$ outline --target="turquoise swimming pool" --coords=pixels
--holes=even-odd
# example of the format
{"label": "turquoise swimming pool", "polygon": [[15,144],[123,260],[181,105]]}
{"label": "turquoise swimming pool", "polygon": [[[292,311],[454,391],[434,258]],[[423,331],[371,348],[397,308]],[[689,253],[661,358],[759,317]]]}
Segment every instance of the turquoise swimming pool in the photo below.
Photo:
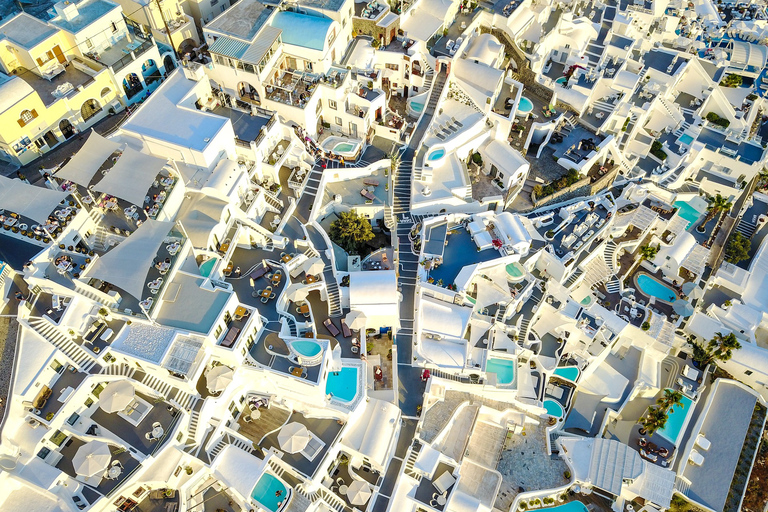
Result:
{"label": "turquoise swimming pool", "polygon": [[671,408],[668,413],[668,418],[665,427],[655,432],[677,446],[681,432],[686,423],[688,418],[692,412],[693,401],[688,397],[684,395],[682,399],[683,405],[682,410],[679,406]]}
{"label": "turquoise swimming pool", "polygon": [[568,80],[569,79],[565,77],[561,77],[557,79],[554,82],[562,86],[564,86],[567,84]]}
{"label": "turquoise swimming pool", "polygon": [[671,303],[678,299],[676,292],[666,285],[660,282],[654,278],[646,274],[641,274],[636,277],[636,282],[639,288],[644,294],[655,297],[661,300]]}
{"label": "turquoise swimming pool", "polygon": [[417,113],[421,113],[424,107],[424,103],[413,101],[410,104],[412,110]]}
{"label": "turquoise swimming pool", "polygon": [[313,341],[305,341],[301,340],[299,341],[295,341],[291,343],[291,347],[298,353],[306,357],[313,357],[320,353],[322,349],[320,345]]}
{"label": "turquoise swimming pool", "polygon": [[688,223],[685,229],[687,230],[689,228],[702,216],[702,212],[701,212],[696,209],[689,203],[685,201],[676,201],[674,204],[675,207],[679,208],[678,212],[677,212],[679,216],[688,221]]}
{"label": "turquoise swimming pool", "polygon": [[574,366],[569,366],[565,367],[559,367],[555,369],[554,374],[565,379],[575,382],[578,377],[580,373],[578,367]]}
{"label": "turquoise swimming pool", "polygon": [[686,145],[690,145],[693,141],[694,140],[692,136],[688,134],[682,134],[678,140],[681,143]]}
{"label": "turquoise swimming pool", "polygon": [[530,99],[523,96],[520,100],[517,110],[518,114],[527,114],[533,111],[533,104]]}
{"label": "turquoise swimming pool", "polygon": [[356,147],[356,144],[351,143],[347,142],[341,142],[334,147],[333,150],[338,153],[344,153],[353,151]]}
{"label": "turquoise swimming pool", "polygon": [[218,260],[216,257],[212,257],[204,262],[200,265],[199,269],[201,276],[205,277],[209,277],[214,267]]}
{"label": "turquoise swimming pool", "polygon": [[427,159],[429,161],[435,161],[440,159],[444,157],[445,155],[445,150],[444,148],[440,148],[428,154]]}
{"label": "turquoise swimming pool", "polygon": [[287,490],[284,484],[276,477],[268,473],[264,473],[258,480],[251,493],[251,498],[255,500],[261,506],[272,512],[277,512],[280,508],[281,504],[288,498],[287,494]]}
{"label": "turquoise swimming pool", "polygon": [[588,512],[587,508],[581,501],[575,500],[565,504],[550,508],[542,509],[551,512],[555,511],[560,512]]}
{"label": "turquoise swimming pool", "polygon": [[519,263],[515,262],[506,265],[506,271],[509,277],[514,278],[522,278],[525,274],[525,270]]}
{"label": "turquoise swimming pool", "polygon": [[337,399],[346,402],[352,402],[357,395],[358,377],[359,368],[355,367],[343,367],[339,372],[332,372],[328,374],[326,385],[326,394],[330,394]]}
{"label": "turquoise swimming pool", "polygon": [[564,415],[564,409],[556,400],[546,399],[543,401],[543,405],[549,415],[558,418],[562,418]]}
{"label": "turquoise swimming pool", "polygon": [[514,379],[515,362],[511,360],[490,358],[486,365],[486,373],[495,373],[497,377],[497,384],[511,384]]}

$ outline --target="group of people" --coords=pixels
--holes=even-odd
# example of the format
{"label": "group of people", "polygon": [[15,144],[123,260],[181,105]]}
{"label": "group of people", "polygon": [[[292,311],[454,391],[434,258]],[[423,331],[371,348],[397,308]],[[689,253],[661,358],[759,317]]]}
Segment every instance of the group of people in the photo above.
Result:
{"label": "group of people", "polygon": [[343,166],[347,164],[344,157],[322,149],[309,135],[305,129],[296,125],[295,130],[297,135],[304,143],[306,151],[314,157],[320,159],[321,168],[326,169],[328,161],[338,161]]}

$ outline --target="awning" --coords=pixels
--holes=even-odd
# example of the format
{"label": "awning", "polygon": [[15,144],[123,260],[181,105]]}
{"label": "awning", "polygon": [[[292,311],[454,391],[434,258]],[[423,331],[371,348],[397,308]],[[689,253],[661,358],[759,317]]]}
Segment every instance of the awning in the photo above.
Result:
{"label": "awning", "polygon": [[192,243],[193,247],[198,248],[207,248],[209,243],[211,232],[221,221],[222,212],[228,203],[220,199],[202,194],[198,194],[192,193],[190,198],[184,201],[176,218],[182,225],[185,233]]}
{"label": "awning", "polygon": [[48,217],[64,198],[68,196],[69,192],[57,191],[46,188],[28,184],[20,180],[12,179],[0,176],[0,208],[9,212],[13,212],[42,224],[46,222]]}
{"label": "awning", "polygon": [[590,432],[596,415],[597,407],[605,396],[586,392],[578,391],[573,401],[574,405],[570,413],[566,422],[566,428],[572,428],[579,429],[586,432]]}
{"label": "awning", "polygon": [[92,131],[85,143],[77,153],[61,168],[55,173],[55,177],[72,181],[83,186],[88,186],[99,169],[110,156],[111,154],[120,149],[122,145],[112,140],[104,138],[95,131]]}
{"label": "awning", "polygon": [[95,189],[101,192],[109,194],[125,200],[135,205],[143,206],[147,192],[168,160],[143,153],[127,147],[122,155],[102,180],[95,185]]}
{"label": "awning", "polygon": [[209,52],[230,57],[237,59],[241,58],[249,47],[248,43],[239,40],[224,36],[220,36],[209,47]]}
{"label": "awning", "polygon": [[[258,64],[282,33],[282,29],[267,25],[261,31],[254,42],[248,46],[239,59],[248,62]],[[215,46],[218,41],[225,38],[220,38],[212,44]]]}
{"label": "awning", "polygon": [[140,300],[144,291],[144,282],[158,250],[174,224],[173,222],[164,222],[148,219],[129,237],[100,258],[96,259],[84,274],[82,278],[96,278],[108,282],[130,294]]}

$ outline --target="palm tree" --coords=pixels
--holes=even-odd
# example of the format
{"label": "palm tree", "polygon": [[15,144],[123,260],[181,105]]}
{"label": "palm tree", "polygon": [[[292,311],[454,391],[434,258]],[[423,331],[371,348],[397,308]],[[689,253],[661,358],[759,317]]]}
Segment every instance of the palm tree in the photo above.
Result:
{"label": "palm tree", "polygon": [[640,247],[639,254],[642,260],[646,259],[651,260],[658,254],[659,247],[655,247],[648,245]]}
{"label": "palm tree", "polygon": [[728,361],[732,356],[733,350],[740,349],[741,346],[736,337],[732,332],[727,335],[717,332],[708,345],[708,349],[711,354],[710,364],[713,360]]}
{"label": "palm tree", "polygon": [[664,390],[663,396],[657,399],[657,404],[663,409],[669,413],[674,413],[674,407],[684,408],[684,404],[682,401],[683,396],[682,392],[673,390],[668,388]]}
{"label": "palm tree", "polygon": [[668,416],[665,410],[660,407],[652,406],[648,408],[646,414],[638,421],[642,426],[640,431],[642,435],[652,436],[657,430],[661,429],[665,426],[668,419]]}
{"label": "palm tree", "polygon": [[712,200],[709,204],[707,208],[707,215],[702,225],[703,226],[707,224],[710,220],[722,211],[729,211],[733,204],[731,201],[719,194],[717,194]]}
{"label": "palm tree", "polygon": [[760,188],[764,188],[762,189],[768,188],[768,169],[763,168],[758,174],[759,181],[757,181],[761,184]]}

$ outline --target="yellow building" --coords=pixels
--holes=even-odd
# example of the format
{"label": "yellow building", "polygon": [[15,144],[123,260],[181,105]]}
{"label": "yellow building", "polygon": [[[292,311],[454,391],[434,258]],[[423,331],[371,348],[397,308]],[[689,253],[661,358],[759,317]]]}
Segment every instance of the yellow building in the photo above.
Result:
{"label": "yellow building", "polygon": [[128,18],[143,26],[148,27],[156,41],[167,45],[182,53],[199,45],[200,38],[193,17],[185,13],[179,0],[115,0],[122,8]]}

